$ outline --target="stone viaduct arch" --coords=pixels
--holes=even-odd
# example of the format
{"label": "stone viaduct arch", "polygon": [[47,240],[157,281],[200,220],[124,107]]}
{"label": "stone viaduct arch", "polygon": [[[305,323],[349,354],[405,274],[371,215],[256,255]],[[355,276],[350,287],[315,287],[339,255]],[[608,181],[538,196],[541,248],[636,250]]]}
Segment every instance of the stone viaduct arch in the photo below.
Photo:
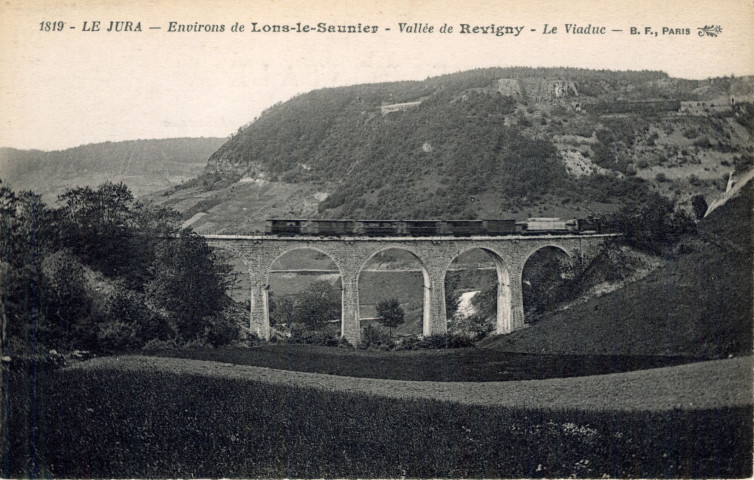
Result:
{"label": "stone viaduct arch", "polygon": [[[269,297],[270,275],[272,271],[272,266],[281,258],[288,254],[298,250],[308,250],[320,253],[328,257],[335,265],[341,277],[341,284],[343,279],[343,269],[336,259],[325,250],[316,246],[301,245],[299,246],[294,246],[279,253],[276,257],[272,259],[264,272],[264,290],[261,295],[265,310],[265,320],[267,325],[269,326]],[[341,336],[343,333],[343,323],[342,312],[341,315]]]}
{"label": "stone viaduct arch", "polygon": [[[418,262],[422,270],[423,284],[423,316],[422,327],[424,335],[429,335],[431,331],[431,323],[430,306],[432,302],[431,296],[432,286],[428,271],[421,257],[419,252],[409,246],[402,247],[384,247],[374,251],[368,258],[366,258],[358,270],[356,282],[357,287],[362,274],[370,260],[380,253],[393,249],[399,249],[410,253]],[[356,320],[358,323],[360,316],[360,301],[357,288],[356,309]]]}
{"label": "stone viaduct arch", "polygon": [[498,283],[497,296],[497,306],[496,333],[511,332],[511,298],[510,275],[501,254],[492,249],[473,246],[468,246],[451,259],[445,268],[445,276],[456,258],[466,252],[476,249],[480,249],[486,252],[492,260],[495,266]]}
{"label": "stone viaduct arch", "polygon": [[269,339],[270,333],[268,300],[267,293],[270,269],[276,259],[288,252],[304,248],[315,250],[329,256],[340,270],[342,286],[342,307],[341,328],[342,336],[355,345],[360,339],[358,282],[360,273],[370,258],[379,252],[393,248],[408,251],[415,255],[423,267],[425,280],[424,315],[423,333],[427,335],[446,332],[447,326],[444,285],[446,272],[453,260],[464,251],[479,248],[489,253],[495,262],[498,275],[498,313],[496,334],[509,333],[524,326],[522,286],[522,273],[525,262],[536,251],[549,245],[564,250],[576,265],[586,265],[600,250],[603,244],[612,234],[594,235],[522,236],[488,237],[387,237],[383,238],[365,237],[283,237],[259,236],[205,235],[208,244],[213,247],[226,249],[241,257],[250,275],[251,290],[250,329],[262,338]]}

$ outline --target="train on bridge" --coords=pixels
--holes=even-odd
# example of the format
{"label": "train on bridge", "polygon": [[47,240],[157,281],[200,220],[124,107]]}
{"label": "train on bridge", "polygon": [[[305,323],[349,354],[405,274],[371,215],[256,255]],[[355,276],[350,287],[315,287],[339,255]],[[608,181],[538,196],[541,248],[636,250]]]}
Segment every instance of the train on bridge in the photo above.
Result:
{"label": "train on bridge", "polygon": [[357,220],[323,219],[267,219],[266,224],[266,234],[280,236],[321,236],[416,237],[445,236],[463,237],[474,236],[539,235],[570,234],[593,234],[602,232],[602,222],[595,218],[579,219],[549,218],[530,218],[525,221],[518,221],[511,219],[487,220]]}

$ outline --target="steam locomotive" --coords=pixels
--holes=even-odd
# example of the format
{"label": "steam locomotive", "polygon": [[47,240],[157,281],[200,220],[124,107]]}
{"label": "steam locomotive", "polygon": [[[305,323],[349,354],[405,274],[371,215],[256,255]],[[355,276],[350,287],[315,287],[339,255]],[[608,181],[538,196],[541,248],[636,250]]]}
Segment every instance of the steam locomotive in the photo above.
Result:
{"label": "steam locomotive", "polygon": [[584,234],[601,232],[600,223],[597,219],[530,218],[525,221],[516,221],[512,219],[490,220],[344,220],[322,219],[266,219],[266,234],[280,236],[360,236],[379,237],[408,236],[412,237],[445,236],[465,237],[470,236],[540,235],[555,234]]}

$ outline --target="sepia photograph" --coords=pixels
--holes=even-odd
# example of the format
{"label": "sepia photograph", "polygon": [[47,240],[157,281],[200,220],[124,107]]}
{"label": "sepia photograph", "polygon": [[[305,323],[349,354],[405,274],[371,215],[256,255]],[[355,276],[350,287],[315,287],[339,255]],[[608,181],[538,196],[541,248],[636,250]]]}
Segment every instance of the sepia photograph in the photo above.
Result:
{"label": "sepia photograph", "polygon": [[396,0],[212,0],[199,4],[178,0],[9,0],[0,5],[0,478],[752,478],[754,460],[753,319],[754,61],[754,2],[747,0],[700,1]]}

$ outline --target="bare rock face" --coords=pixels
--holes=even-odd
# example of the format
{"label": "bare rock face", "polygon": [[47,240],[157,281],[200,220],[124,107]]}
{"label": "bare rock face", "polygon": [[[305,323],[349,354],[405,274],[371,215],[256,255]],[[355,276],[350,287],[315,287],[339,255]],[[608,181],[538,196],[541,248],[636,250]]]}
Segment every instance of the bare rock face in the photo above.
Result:
{"label": "bare rock face", "polygon": [[499,79],[498,82],[498,92],[505,96],[511,96],[520,99],[523,97],[523,94],[519,84],[519,81],[515,79]]}
{"label": "bare rock face", "polygon": [[497,91],[504,96],[511,96],[517,99],[537,102],[547,102],[562,98],[571,97],[578,97],[579,93],[575,83],[571,81],[559,79],[527,78],[517,79],[504,78],[497,81]]}

